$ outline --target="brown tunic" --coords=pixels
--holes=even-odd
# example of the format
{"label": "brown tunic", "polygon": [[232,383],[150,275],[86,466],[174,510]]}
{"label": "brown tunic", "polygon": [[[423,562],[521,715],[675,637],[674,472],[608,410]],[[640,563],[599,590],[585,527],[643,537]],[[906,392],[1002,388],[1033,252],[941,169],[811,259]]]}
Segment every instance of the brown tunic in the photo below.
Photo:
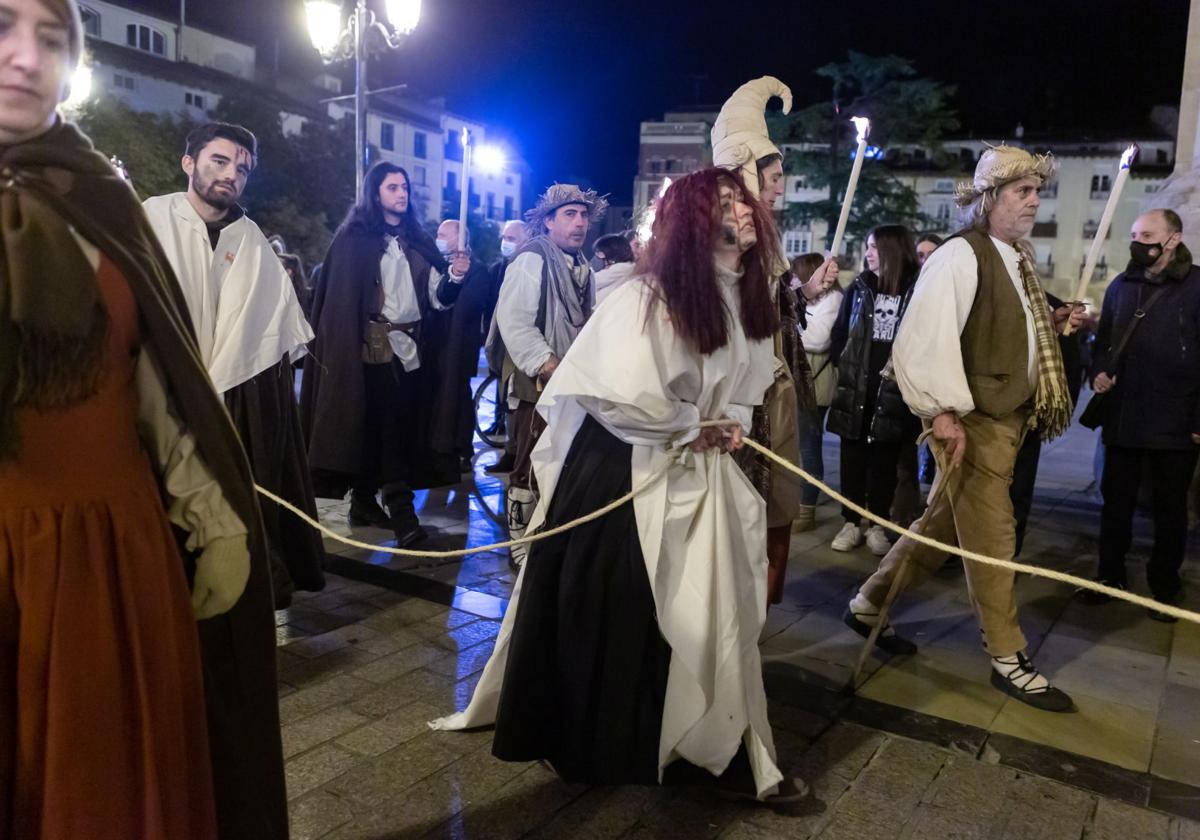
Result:
{"label": "brown tunic", "polygon": [[148,458],[137,436],[138,398],[133,373],[140,340],[136,305],[124,277],[104,258],[96,278],[110,319],[103,385],[95,396],[62,411],[20,411],[21,448],[16,460],[0,464],[0,838],[216,838],[212,777],[198,636],[183,566]]}

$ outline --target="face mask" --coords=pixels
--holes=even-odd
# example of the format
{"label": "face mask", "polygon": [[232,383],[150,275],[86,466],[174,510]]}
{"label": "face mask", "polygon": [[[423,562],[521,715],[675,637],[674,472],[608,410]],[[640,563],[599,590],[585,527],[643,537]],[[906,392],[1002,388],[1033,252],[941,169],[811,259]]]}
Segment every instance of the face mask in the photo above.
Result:
{"label": "face mask", "polygon": [[1131,262],[1136,265],[1147,268],[1153,265],[1162,255],[1164,248],[1164,244],[1154,243],[1145,243],[1138,241],[1130,241]]}
{"label": "face mask", "polygon": [[500,245],[500,251],[504,257],[509,258],[515,254],[517,250],[517,246],[514,242],[503,240]]}
{"label": "face mask", "polygon": [[437,247],[440,253],[445,256],[451,253],[454,249],[451,243],[440,238],[436,240]]}

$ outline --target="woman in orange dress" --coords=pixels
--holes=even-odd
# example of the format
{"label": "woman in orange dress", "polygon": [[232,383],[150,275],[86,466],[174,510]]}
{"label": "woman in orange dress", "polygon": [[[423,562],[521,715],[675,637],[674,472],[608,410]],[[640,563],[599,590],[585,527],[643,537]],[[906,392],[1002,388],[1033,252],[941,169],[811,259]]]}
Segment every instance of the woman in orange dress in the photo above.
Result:
{"label": "woman in orange dress", "polygon": [[[227,740],[240,723],[229,707],[274,708],[273,677],[231,690],[225,670],[261,662],[260,626],[272,616],[258,608],[264,580],[260,529],[243,453],[205,374],[179,308],[177,287],[130,190],[76,128],[58,119],[56,110],[81,51],[82,32],[75,0],[0,0],[0,840],[286,837],[277,723],[265,714],[267,732],[245,739],[242,766],[265,752],[253,795],[245,792],[249,778],[224,771]],[[239,648],[203,652],[204,634],[235,640]],[[185,566],[175,534],[194,561]],[[210,667],[213,654],[234,663]]]}

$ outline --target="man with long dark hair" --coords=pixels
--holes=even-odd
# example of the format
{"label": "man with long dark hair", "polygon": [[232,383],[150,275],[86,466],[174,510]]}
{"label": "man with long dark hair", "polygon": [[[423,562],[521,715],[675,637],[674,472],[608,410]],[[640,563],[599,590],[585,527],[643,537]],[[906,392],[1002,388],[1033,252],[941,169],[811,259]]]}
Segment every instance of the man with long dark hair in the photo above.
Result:
{"label": "man with long dark hair", "polygon": [[[637,487],[647,488],[630,504],[567,533],[534,545],[520,576],[493,653],[468,710],[433,724],[440,729],[496,724],[493,754],[510,761],[548,760],[566,781],[599,784],[656,783],[693,764],[707,771],[732,790],[770,802],[803,797],[804,784],[779,772],[769,724],[757,642],[766,611],[765,504],[731,458],[773,378],[773,335],[778,323],[767,281],[775,244],[763,245],[770,221],[735,172],[711,168],[684,177],[671,186],[661,201],[641,274],[622,284],[598,307],[549,382],[536,408],[548,425],[532,457],[542,495],[530,528],[568,523]],[[700,429],[710,419],[727,425]]]}
{"label": "man with long dark hair", "polygon": [[[406,547],[426,537],[414,510],[413,489],[457,483],[460,476],[458,454],[434,452],[429,445],[429,421],[437,412],[434,398],[439,374],[431,330],[422,328],[424,319],[455,304],[470,264],[467,254],[457,252],[448,266],[431,237],[423,231],[413,209],[408,175],[400,166],[382,160],[367,172],[360,201],[351,208],[330,246],[313,300],[314,355],[306,361],[300,402],[317,496],[340,499],[351,489],[350,524],[389,527],[395,534],[398,547]],[[381,489],[387,512],[380,508],[376,495]]]}

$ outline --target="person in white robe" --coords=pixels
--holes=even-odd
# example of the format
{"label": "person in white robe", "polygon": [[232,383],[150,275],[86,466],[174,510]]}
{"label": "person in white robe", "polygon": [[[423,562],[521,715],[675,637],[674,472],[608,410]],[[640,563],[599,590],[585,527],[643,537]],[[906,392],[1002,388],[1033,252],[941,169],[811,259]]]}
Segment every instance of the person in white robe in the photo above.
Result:
{"label": "person in white robe", "polygon": [[[257,482],[316,518],[316,508],[295,402],[292,365],[302,357],[314,335],[302,311],[292,283],[265,235],[237,203],[257,160],[255,136],[242,126],[211,122],[191,132],[181,165],[188,178],[187,191],[148,198],[142,205],[182,289],[202,357],[216,391],[222,395],[247,452]],[[287,606],[294,590],[318,591],[324,587],[322,542],[311,529],[295,527],[275,504],[262,499],[277,609]]]}
{"label": "person in white robe", "polygon": [[[757,640],[765,619],[767,572],[764,502],[728,453],[736,449],[774,376],[772,335],[777,326],[767,280],[770,255],[758,245],[763,209],[746,192],[738,174],[710,168],[676,181],[662,199],[648,256],[649,274],[623,282],[598,308],[559,365],[536,407],[548,425],[531,457],[542,494],[528,532],[574,520],[635,487],[641,490],[632,502],[593,522],[533,546],[520,574],[493,653],[467,709],[429,724],[439,730],[497,724],[493,753],[507,760],[547,759],[568,782],[645,783],[672,781],[673,771],[701,768],[731,790],[757,800],[793,801],[807,794],[803,783],[780,772],[768,719]],[[697,231],[692,220],[707,207],[714,218],[711,231]],[[713,253],[714,264],[698,269],[695,253]],[[703,421],[726,421],[722,428],[698,428]]]}

